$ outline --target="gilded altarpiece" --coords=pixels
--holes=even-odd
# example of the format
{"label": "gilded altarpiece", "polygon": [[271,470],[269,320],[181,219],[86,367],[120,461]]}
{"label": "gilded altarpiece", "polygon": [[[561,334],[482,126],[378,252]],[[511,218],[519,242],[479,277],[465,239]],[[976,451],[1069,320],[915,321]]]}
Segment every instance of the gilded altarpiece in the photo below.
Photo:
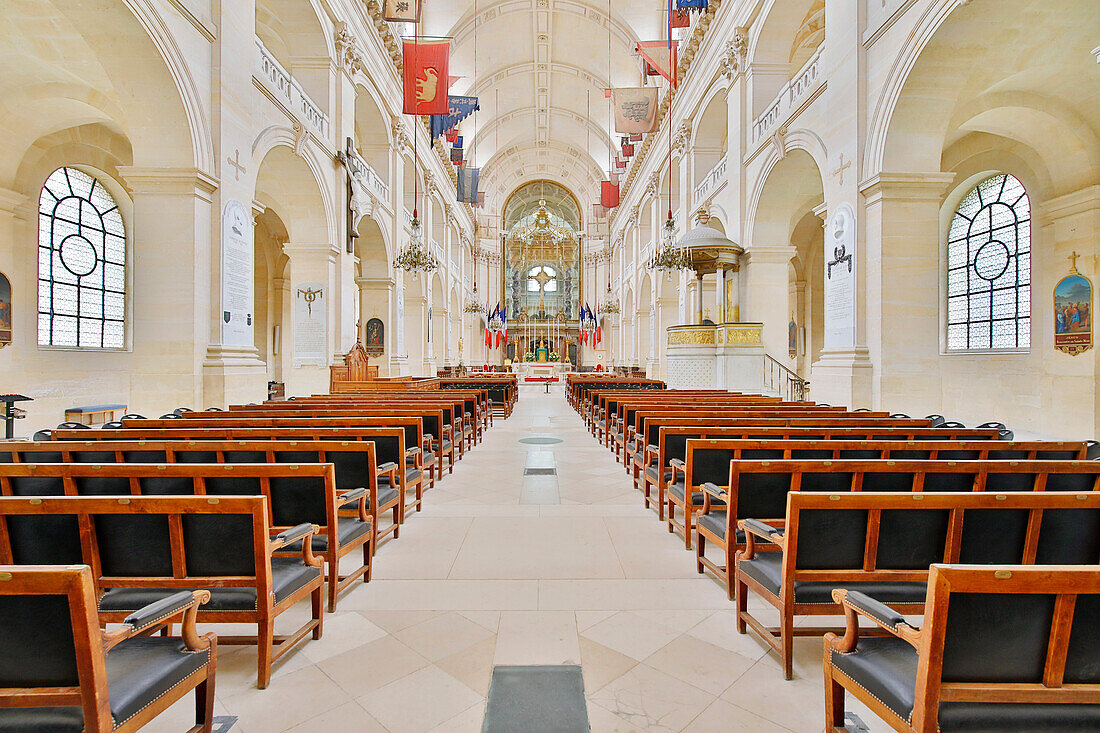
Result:
{"label": "gilded altarpiece", "polygon": [[581,230],[583,225],[580,208],[574,196],[564,187],[548,181],[537,181],[522,186],[511,195],[505,205],[503,215],[504,228],[502,285],[509,326],[509,339],[520,343],[514,358],[522,359],[521,353],[532,351],[539,354],[561,353],[578,334],[577,322],[582,306]]}

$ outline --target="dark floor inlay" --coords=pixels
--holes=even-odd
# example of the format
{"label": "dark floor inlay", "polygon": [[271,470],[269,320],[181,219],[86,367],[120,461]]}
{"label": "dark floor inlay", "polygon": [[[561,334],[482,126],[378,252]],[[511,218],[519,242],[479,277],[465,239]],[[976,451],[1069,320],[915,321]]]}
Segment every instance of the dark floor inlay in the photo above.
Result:
{"label": "dark floor inlay", "polygon": [[556,475],[556,468],[526,468],[523,474],[528,476],[535,475]]}
{"label": "dark floor inlay", "polygon": [[521,439],[518,442],[522,444],[539,445],[546,445],[562,443],[562,439],[547,437],[534,437]]}
{"label": "dark floor inlay", "polygon": [[238,719],[238,716],[214,716],[212,722],[212,729],[213,733],[229,733],[234,727]]}
{"label": "dark floor inlay", "polygon": [[588,733],[590,729],[587,712],[581,666],[494,666],[482,733],[527,733],[531,731],[552,731],[556,733]]}

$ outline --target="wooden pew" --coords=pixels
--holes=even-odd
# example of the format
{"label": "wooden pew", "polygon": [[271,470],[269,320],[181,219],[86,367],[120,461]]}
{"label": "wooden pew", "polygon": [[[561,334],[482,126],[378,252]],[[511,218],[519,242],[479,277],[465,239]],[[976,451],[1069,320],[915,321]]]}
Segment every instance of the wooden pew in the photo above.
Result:
{"label": "wooden pew", "polygon": [[[834,600],[844,608],[847,625],[842,639],[831,633],[825,637],[825,730],[832,733],[844,730],[844,694],[849,691],[893,728],[904,733],[936,733],[940,730],[1084,731],[1100,729],[1100,676],[1096,663],[1096,640],[1100,635],[1100,571],[1095,567],[984,567],[936,564],[930,568],[921,627],[915,627],[872,596],[840,589],[833,591]],[[886,638],[861,639],[860,616],[886,633]]]}
{"label": "wooden pew", "polygon": [[[212,730],[217,649],[215,634],[199,635],[195,628],[196,607],[210,599],[209,590],[182,591],[136,611],[116,630],[102,631],[96,609],[96,595],[91,568],[80,564],[68,566],[46,565],[0,565],[0,628],[5,629],[0,655],[19,664],[20,687],[0,688],[0,723],[6,730],[39,731],[75,730],[90,733],[126,733],[139,730],[191,691],[195,691],[196,724],[187,733],[208,733]],[[148,638],[175,623],[182,623],[181,637]],[[121,687],[111,696],[111,679]]]}
{"label": "wooden pew", "polygon": [[[151,603],[170,597],[180,590],[209,590],[212,599],[197,611],[198,622],[256,624],[257,635],[248,637],[218,635],[218,644],[258,644],[258,687],[265,688],[270,680],[271,665],[308,636],[321,639],[324,615],[322,561],[309,550],[315,527],[306,523],[271,537],[267,500],[261,496],[0,497],[0,565],[89,565],[94,577],[100,623],[118,623]],[[274,636],[274,620],[307,596],[311,599],[312,617],[290,635]],[[273,556],[283,547],[304,540],[299,558]]]}
{"label": "wooden pew", "polygon": [[[182,421],[164,420],[137,420],[123,421],[124,430],[138,430],[141,438],[170,439],[163,431],[186,425],[188,429],[253,428],[288,428],[292,430],[290,436],[305,438],[310,436],[309,429],[316,427],[366,427],[376,425],[387,425],[387,419],[364,418],[360,417],[306,418],[217,418]],[[425,476],[418,465],[409,466],[406,459],[410,454],[406,441],[410,434],[422,435],[419,418],[393,418],[388,424],[394,428],[406,422],[399,441],[394,442],[385,428],[378,428],[370,439],[374,440],[379,461],[383,463],[391,462],[406,469],[397,472],[402,496],[412,489],[414,499],[404,499],[405,504],[403,512],[411,506],[421,511]],[[71,439],[71,432],[56,431],[53,439]],[[125,440],[128,436],[109,436]],[[379,479],[384,483],[389,479],[384,476]],[[76,435],[78,440],[86,436]]]}
{"label": "wooden pew", "polygon": [[[732,567],[735,553],[744,547],[744,536],[736,531],[737,521],[748,517],[746,512],[760,513],[758,503],[751,509],[741,509],[739,498],[742,492],[774,490],[775,484],[770,473],[757,484],[758,475],[742,475],[740,467],[744,461],[782,460],[791,461],[869,460],[934,461],[958,460],[999,461],[1080,461],[1094,459],[1098,445],[1092,442],[1034,441],[960,441],[802,440],[754,440],[710,438],[686,440],[686,461],[683,467],[698,518],[695,522],[695,548],[698,573],[709,571],[725,586],[731,600],[735,594],[726,569]],[[725,561],[724,565],[713,562],[705,556],[708,541],[719,549]],[[741,478],[730,500],[736,509],[733,513],[727,512],[731,482],[736,474]],[[773,495],[772,510],[780,516],[783,509],[781,496]],[[797,483],[791,478],[787,483],[792,488]]]}
{"label": "wooden pew", "polygon": [[[0,442],[0,464],[71,463],[95,464],[126,463],[209,463],[226,464],[249,463],[287,464],[298,463],[333,464],[337,500],[346,504],[350,492],[365,491],[364,501],[372,524],[372,545],[391,535],[397,537],[404,518],[404,495],[397,488],[399,467],[393,462],[378,464],[375,439],[386,447],[387,440],[394,446],[389,453],[396,453],[400,437],[399,428],[372,429],[373,440],[292,440],[202,440],[62,441],[34,442],[10,441]],[[366,530],[343,521],[345,537],[354,538]],[[328,537],[323,534],[313,539],[318,553],[327,545]],[[379,521],[384,513],[392,513],[393,522],[384,529]],[[342,555],[350,550],[340,541]],[[370,564],[364,566],[369,580]],[[343,586],[351,582],[340,577]]]}
{"label": "wooden pew", "polygon": [[[1100,535],[1100,492],[955,492],[887,493],[798,491],[788,494],[784,526],[780,530],[752,518],[739,523],[747,538],[746,549],[738,554],[735,573],[738,632],[751,629],[780,654],[786,680],[792,677],[792,636],[819,636],[829,629],[793,625],[796,615],[835,615],[842,610],[831,594],[836,587],[866,593],[901,613],[920,613],[924,608],[930,566],[935,563],[987,565],[1098,565],[1100,557],[1096,544],[1080,542],[1080,538]],[[779,627],[767,627],[751,613],[747,604],[749,590],[757,594],[780,613]],[[756,552],[759,544],[772,544],[777,551]]]}
{"label": "wooden pew", "polygon": [[[334,611],[338,593],[357,579],[369,580],[375,541],[375,521],[366,509],[366,488],[337,493],[332,464],[266,464],[244,463],[206,464],[183,463],[161,464],[128,463],[122,464],[45,463],[0,465],[0,496],[192,495],[207,496],[264,495],[268,502],[273,534],[306,523],[314,525],[313,547],[328,564],[328,587],[329,611]],[[362,563],[346,577],[339,574],[339,559],[357,550],[362,553]],[[301,554],[300,549],[292,546],[281,554]]]}

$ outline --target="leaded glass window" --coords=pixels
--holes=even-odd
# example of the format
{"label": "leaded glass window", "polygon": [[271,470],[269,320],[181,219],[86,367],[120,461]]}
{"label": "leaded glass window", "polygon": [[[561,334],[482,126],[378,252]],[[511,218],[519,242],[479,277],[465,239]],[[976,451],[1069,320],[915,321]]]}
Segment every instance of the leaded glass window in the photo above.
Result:
{"label": "leaded glass window", "polygon": [[1011,175],[999,174],[982,181],[963,198],[952,219],[947,243],[947,348],[951,351],[1002,349],[1027,349],[1030,345],[1030,246],[1031,240],[1029,199],[1021,182]]}
{"label": "leaded glass window", "polygon": [[126,245],[125,228],[116,201],[96,178],[74,168],[60,168],[49,176],[40,194],[38,265],[38,343],[43,346],[120,349],[125,347]]}

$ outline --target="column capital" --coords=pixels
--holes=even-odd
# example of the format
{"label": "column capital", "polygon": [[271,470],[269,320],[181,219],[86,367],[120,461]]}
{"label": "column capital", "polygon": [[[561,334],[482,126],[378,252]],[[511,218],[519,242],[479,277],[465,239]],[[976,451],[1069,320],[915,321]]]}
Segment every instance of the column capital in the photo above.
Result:
{"label": "column capital", "polygon": [[181,195],[194,194],[208,201],[212,201],[212,195],[219,185],[218,179],[196,168],[124,166],[118,168],[119,174],[128,190],[133,194],[162,195]]}
{"label": "column capital", "polygon": [[778,246],[774,247],[766,246],[753,246],[745,251],[741,256],[743,262],[750,264],[786,264],[796,255],[797,251],[795,247],[789,246]]}
{"label": "column capital", "polygon": [[942,199],[949,187],[955,181],[956,174],[939,172],[914,173],[898,172],[883,172],[870,177],[859,184],[859,190],[869,203],[876,202],[883,199],[920,201],[918,200]]}
{"label": "column capital", "polygon": [[0,213],[4,213],[19,216],[23,215],[25,211],[29,212],[30,208],[34,206],[34,199],[32,197],[11,189],[0,187]]}
{"label": "column capital", "polygon": [[1063,195],[1044,201],[1037,205],[1032,204],[1038,211],[1042,219],[1053,220],[1100,209],[1100,185],[1091,185]]}
{"label": "column capital", "polygon": [[359,286],[361,290],[385,290],[395,286],[395,279],[391,277],[356,277],[355,281]]}

